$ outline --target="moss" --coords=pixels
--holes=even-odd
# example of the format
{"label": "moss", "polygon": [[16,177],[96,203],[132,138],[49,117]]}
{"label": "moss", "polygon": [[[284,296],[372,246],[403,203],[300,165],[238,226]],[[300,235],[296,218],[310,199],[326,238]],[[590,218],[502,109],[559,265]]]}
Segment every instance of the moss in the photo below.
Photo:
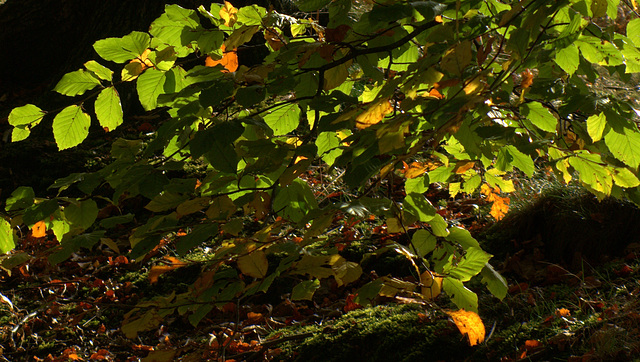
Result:
{"label": "moss", "polygon": [[466,343],[453,324],[447,321],[446,317],[434,318],[430,321],[421,321],[418,313],[425,313],[419,305],[402,305],[400,306],[380,306],[363,309],[351,312],[333,322],[318,326],[291,328],[284,331],[287,335],[313,332],[312,336],[299,343],[294,341],[282,346],[286,352],[284,358],[300,361],[387,361],[391,360],[404,361],[433,360],[461,360],[470,355],[473,350]]}

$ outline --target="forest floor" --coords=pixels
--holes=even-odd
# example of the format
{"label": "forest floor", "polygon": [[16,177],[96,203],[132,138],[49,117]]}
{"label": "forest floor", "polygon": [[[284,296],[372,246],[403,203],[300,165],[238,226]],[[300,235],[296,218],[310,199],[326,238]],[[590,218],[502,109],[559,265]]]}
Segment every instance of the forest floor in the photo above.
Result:
{"label": "forest floor", "polygon": [[[186,316],[169,307],[164,316],[149,315],[150,331],[137,333],[126,330],[131,311],[140,312],[140,301],[149,301],[149,306],[169,305],[175,295],[186,291],[196,280],[207,255],[206,244],[183,260],[179,268],[171,267],[158,271],[172,257],[173,241],[169,240],[142,262],[133,262],[107,245],[75,254],[69,260],[52,266],[46,258],[57,242],[51,233],[37,238],[30,232],[22,233],[18,248],[0,260],[0,361],[174,361],[250,361],[275,360],[324,361],[432,361],[484,360],[491,361],[548,360],[590,361],[632,360],[640,351],[640,308],[639,295],[640,246],[634,225],[640,225],[640,211],[628,203],[610,200],[599,202],[576,185],[560,185],[552,177],[544,176],[521,182],[511,201],[511,212],[497,224],[489,215],[489,205],[480,195],[450,199],[446,191],[434,189],[427,194],[441,214],[472,231],[485,249],[496,256],[490,261],[509,283],[509,294],[501,301],[489,294],[479,280],[471,280],[467,286],[479,295],[479,314],[486,328],[486,340],[473,348],[444,311],[455,308],[443,295],[430,303],[408,304],[401,298],[379,298],[373,306],[365,308],[353,303],[353,294],[363,283],[339,286],[332,279],[323,282],[311,301],[290,301],[290,286],[273,285],[267,293],[213,309],[194,329]],[[368,263],[362,262],[365,275],[389,275],[404,281],[415,281],[403,256],[386,252]],[[345,227],[342,219],[345,244],[344,257],[361,263],[362,251],[381,247],[381,240],[400,240],[401,235],[380,233],[375,245],[348,238],[349,232],[368,225]],[[600,245],[595,252],[588,245]]]}

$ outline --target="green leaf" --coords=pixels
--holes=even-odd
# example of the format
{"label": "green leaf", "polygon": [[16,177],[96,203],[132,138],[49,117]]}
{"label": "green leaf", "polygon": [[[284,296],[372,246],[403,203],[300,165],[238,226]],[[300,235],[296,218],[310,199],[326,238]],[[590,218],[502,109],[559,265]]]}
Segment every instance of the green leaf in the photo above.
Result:
{"label": "green leaf", "polygon": [[626,188],[631,188],[636,187],[640,185],[640,181],[636,175],[628,169],[626,168],[615,167],[612,172],[613,179],[616,185]]}
{"label": "green leaf", "polygon": [[33,205],[26,210],[23,216],[23,220],[26,225],[33,225],[37,222],[42,221],[51,216],[55,212],[59,210],[59,206],[57,200],[45,200],[41,202]]}
{"label": "green leaf", "polygon": [[336,133],[337,132],[323,132],[318,135],[316,142],[316,146],[318,147],[318,152],[317,154],[321,156],[322,160],[329,166],[333,165],[337,157],[338,157],[342,154],[342,150],[339,148],[340,144],[340,140]]}
{"label": "green leaf", "polygon": [[0,252],[4,254],[14,249],[15,245],[16,237],[14,233],[10,223],[6,220],[4,218],[0,218]]}
{"label": "green leaf", "polygon": [[113,228],[119,225],[126,224],[133,221],[134,221],[135,214],[127,214],[123,215],[120,215],[107,218],[100,221],[100,226],[107,229]]}
{"label": "green leaf", "polygon": [[95,102],[95,108],[96,116],[104,130],[108,132],[113,130],[123,123],[123,112],[119,95],[114,87],[108,87],[101,91]]}
{"label": "green leaf", "polygon": [[511,164],[519,169],[528,176],[531,177],[535,171],[535,167],[532,159],[527,155],[519,151],[515,146],[511,145],[507,145],[505,148],[509,153],[512,157]]}
{"label": "green leaf", "polygon": [[216,236],[219,228],[217,223],[211,223],[209,224],[199,225],[193,229],[190,233],[184,236],[180,237],[176,243],[176,250],[180,256],[186,255],[191,249]]}
{"label": "green leaf", "polygon": [[153,198],[145,207],[148,210],[154,212],[160,212],[175,208],[176,207],[190,198],[186,195],[168,192],[163,193]]}
{"label": "green leaf", "polygon": [[298,222],[302,220],[307,213],[312,210],[318,208],[317,201],[307,183],[298,178],[296,178],[291,184],[285,187],[277,189],[276,195],[273,200],[273,209],[279,215],[294,222]]}
{"label": "green leaf", "polygon": [[243,87],[239,88],[236,92],[236,102],[240,105],[247,108],[256,105],[264,100],[266,96],[266,90],[264,86],[258,85],[252,85],[254,86]]}
{"label": "green leaf", "polygon": [[433,234],[426,230],[422,229],[416,231],[412,238],[411,245],[416,249],[415,254],[421,257],[424,257],[435,249],[437,243],[437,239]]}
{"label": "green leaf", "polygon": [[294,0],[294,4],[297,6],[300,11],[307,12],[315,11],[323,8],[327,6],[331,1],[332,0]]}
{"label": "green leaf", "polygon": [[564,48],[557,50],[554,61],[568,74],[571,75],[578,69],[580,59],[579,56],[579,50],[574,44],[570,44],[570,45]]}
{"label": "green leaf", "polygon": [[405,180],[405,192],[408,194],[413,193],[422,194],[429,190],[430,182],[429,177],[426,173],[425,175],[418,177],[413,178]]}
{"label": "green leaf", "polygon": [[640,164],[640,133],[637,129],[623,128],[622,133],[620,133],[611,128],[604,137],[605,143],[614,156],[619,160],[630,166],[634,169],[637,169]]}
{"label": "green leaf", "polygon": [[83,112],[82,108],[76,105],[71,105],[62,110],[53,120],[53,131],[55,140],[59,150],[61,150],[73,147],[79,144],[88,136],[89,128],[91,121],[90,117],[87,113]]}
{"label": "green leaf", "polygon": [[93,60],[84,63],[84,65],[87,70],[92,72],[99,78],[110,82],[112,79],[113,71],[112,71],[104,66]]}
{"label": "green leaf", "polygon": [[635,45],[636,47],[640,47],[640,19],[635,19],[631,20],[627,23],[626,32],[627,37],[631,39]]}
{"label": "green leaf", "polygon": [[5,208],[6,211],[12,211],[21,209],[25,209],[33,205],[35,198],[35,193],[31,187],[22,186],[14,190],[9,198],[7,198]]}
{"label": "green leaf", "polygon": [[121,38],[108,38],[96,41],[93,46],[96,52],[105,60],[121,63],[131,60],[141,55],[150,46],[150,37],[148,34],[140,32],[133,32]]}
{"label": "green leaf", "polygon": [[64,210],[64,214],[66,218],[74,227],[78,227],[82,229],[86,229],[90,227],[96,219],[98,214],[98,209],[97,205],[95,201],[89,199],[89,200],[82,201],[76,204],[74,203],[69,204]]}
{"label": "green leaf", "polygon": [[191,50],[185,47],[198,38],[201,29],[198,16],[195,10],[185,9],[177,5],[165,5],[165,14],[163,14],[151,24],[149,32],[156,38],[169,45],[176,47],[179,56],[186,56]]}
{"label": "green leaf", "polygon": [[471,247],[467,249],[463,259],[455,266],[448,271],[448,274],[452,277],[458,279],[463,282],[469,281],[473,276],[478,275],[492,256],[480,249],[475,247]]}
{"label": "green leaf", "polygon": [[300,115],[300,109],[297,103],[289,103],[271,110],[264,116],[264,120],[270,128],[274,131],[274,135],[285,135],[297,128],[299,123]]}
{"label": "green leaf", "polygon": [[309,280],[303,281],[297,284],[293,289],[291,295],[291,300],[307,300],[311,301],[314,294],[316,290],[320,288],[320,279]]}
{"label": "green leaf", "polygon": [[471,234],[468,230],[458,227],[453,227],[449,228],[449,234],[445,239],[452,242],[456,242],[460,244],[464,250],[471,248],[476,248],[481,249],[478,242]]}
{"label": "green leaf", "polygon": [[597,115],[592,115],[586,120],[587,126],[587,131],[590,137],[592,138],[593,142],[599,141],[602,137],[605,127],[607,123],[605,114],[602,112]]}
{"label": "green leaf", "polygon": [[83,70],[79,70],[65,74],[55,87],[54,90],[61,94],[69,96],[74,96],[83,94],[88,90],[90,90],[101,84],[99,80],[91,73]]}
{"label": "green leaf", "polygon": [[19,107],[13,109],[9,115],[8,120],[9,124],[13,126],[28,125],[34,126],[38,124],[46,114],[46,113],[36,106],[31,104],[27,104],[27,105]]}
{"label": "green leaf", "polygon": [[379,278],[366,284],[359,289],[358,290],[354,302],[359,304],[363,306],[367,306],[372,304],[372,303],[378,295],[383,285],[383,278]]}
{"label": "green leaf", "polygon": [[530,102],[525,104],[521,106],[521,110],[524,116],[528,118],[535,126],[544,131],[549,132],[555,132],[557,124],[557,119],[552,115],[550,111],[539,102]]}
{"label": "green leaf", "polygon": [[508,285],[505,279],[488,263],[484,267],[481,272],[482,279],[481,282],[485,284],[490,292],[496,297],[501,300],[506,296],[508,289]]}
{"label": "green leaf", "polygon": [[611,175],[602,163],[600,155],[592,154],[585,152],[581,152],[577,156],[568,158],[569,164],[579,173],[580,181],[582,182],[596,192],[600,193],[599,197],[600,199],[610,194],[613,183],[613,180]]}
{"label": "green leaf", "polygon": [[238,171],[238,156],[232,144],[216,139],[211,145],[210,151],[205,154],[205,157],[214,168],[223,172],[234,174]]}
{"label": "green leaf", "polygon": [[434,218],[436,214],[436,210],[427,198],[421,194],[412,193],[407,195],[404,200],[404,209],[412,214],[416,217],[423,222],[429,222]]}
{"label": "green leaf", "polygon": [[453,278],[449,277],[445,277],[443,280],[442,288],[449,296],[454,304],[459,308],[468,311],[472,311],[477,313],[478,303],[478,299],[476,294],[470,290],[466,288],[460,280]]}
{"label": "green leaf", "polygon": [[137,91],[141,105],[148,111],[157,108],[157,99],[160,94],[164,93],[163,87],[165,82],[165,73],[155,69],[148,69],[141,75],[140,75],[137,81]]}

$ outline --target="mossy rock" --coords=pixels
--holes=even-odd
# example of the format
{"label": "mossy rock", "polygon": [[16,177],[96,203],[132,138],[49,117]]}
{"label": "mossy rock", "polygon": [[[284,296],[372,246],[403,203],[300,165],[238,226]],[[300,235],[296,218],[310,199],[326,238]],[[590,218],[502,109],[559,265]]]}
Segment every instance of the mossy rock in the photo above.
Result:
{"label": "mossy rock", "polygon": [[[285,351],[281,357],[283,360],[306,361],[400,361],[463,360],[472,354],[473,350],[458,331],[457,327],[444,316],[425,318],[423,307],[416,305],[380,306],[353,311],[332,322],[326,323],[320,326],[294,327],[284,330],[284,335],[297,335],[313,331],[313,335],[303,340],[291,340],[280,346]],[[283,330],[279,330],[274,334],[282,334]]]}
{"label": "mossy rock", "polygon": [[561,264],[575,270],[582,267],[584,261],[591,265],[598,265],[613,257],[623,256],[626,247],[631,243],[640,242],[640,209],[632,202],[610,198],[600,200],[583,188],[575,185],[569,186],[554,185],[537,194],[530,194],[528,200],[517,207],[500,221],[491,226],[488,230],[479,236],[485,250],[495,255],[498,259],[502,259],[508,254],[512,255],[522,250],[529,252],[542,252],[544,260]]}

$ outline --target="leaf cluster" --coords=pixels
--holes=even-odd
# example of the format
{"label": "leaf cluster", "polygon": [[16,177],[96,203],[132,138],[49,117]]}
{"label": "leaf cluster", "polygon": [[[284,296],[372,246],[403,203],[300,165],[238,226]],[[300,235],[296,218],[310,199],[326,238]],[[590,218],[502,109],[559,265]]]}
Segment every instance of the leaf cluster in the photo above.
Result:
{"label": "leaf cluster", "polygon": [[[53,131],[59,150],[75,147],[86,138],[93,117],[107,133],[124,123],[118,87],[132,81],[145,111],[163,109],[171,118],[158,126],[152,142],[118,139],[112,144],[112,163],[98,172],[73,174],[51,185],[60,192],[54,199],[39,199],[29,187],[18,188],[5,203],[7,216],[0,219],[0,246],[5,253],[14,247],[16,226],[43,223],[61,244],[51,251],[50,262],[59,263],[77,251],[101,243],[118,249],[113,230],[118,225],[136,223],[126,240],[129,258],[141,261],[169,237],[175,240],[175,256],[183,257],[202,244],[213,245],[201,275],[189,291],[147,301],[127,315],[122,329],[131,339],[173,313],[184,315],[196,326],[213,308],[266,291],[277,278],[294,277],[299,281],[290,295],[295,299],[311,299],[323,279],[333,278],[339,286],[363,280],[359,262],[345,259],[330,243],[332,224],[345,215],[354,220],[381,220],[390,234],[406,234],[410,228],[418,229],[406,245],[391,239],[380,247],[396,251],[412,262],[417,283],[384,276],[359,287],[356,302],[367,306],[379,296],[429,302],[443,291],[462,310],[477,311],[477,295],[464,284],[477,275],[498,299],[506,294],[506,282],[488,263],[490,257],[468,231],[444,218],[424,194],[433,183],[448,186],[452,197],[485,189],[508,193],[515,189],[509,174],[516,169],[530,177],[540,167],[559,173],[567,182],[575,178],[600,198],[611,195],[639,201],[640,134],[629,103],[598,95],[592,88],[602,69],[624,78],[640,70],[640,18],[627,23],[626,35],[596,26],[593,19],[617,16],[618,1],[527,1],[508,4],[498,1],[381,1],[353,10],[351,0],[322,1],[302,0],[297,3],[302,11],[328,10],[329,22],[321,25],[312,18],[295,18],[253,5],[236,9],[229,2],[191,10],[172,5],[145,31],[97,41],[93,46],[101,61],[87,61],[82,69],[66,74],[53,90],[64,95],[85,97],[55,114]],[[25,140],[48,112],[27,104],[11,111],[12,142]],[[354,197],[328,202],[312,183],[317,167],[342,173],[341,180]],[[236,66],[230,53],[246,45],[258,33],[271,52],[259,66]],[[152,216],[140,223],[131,213],[98,219],[102,204],[120,207],[125,199],[143,197]],[[168,178],[169,171],[183,170],[191,159],[207,165],[203,178]],[[381,195],[377,189],[393,176],[403,179],[402,197]],[[82,197],[64,196],[71,186],[83,193]],[[86,102],[94,102],[94,115],[83,109]],[[117,64],[116,70],[107,67],[105,61]]]}

